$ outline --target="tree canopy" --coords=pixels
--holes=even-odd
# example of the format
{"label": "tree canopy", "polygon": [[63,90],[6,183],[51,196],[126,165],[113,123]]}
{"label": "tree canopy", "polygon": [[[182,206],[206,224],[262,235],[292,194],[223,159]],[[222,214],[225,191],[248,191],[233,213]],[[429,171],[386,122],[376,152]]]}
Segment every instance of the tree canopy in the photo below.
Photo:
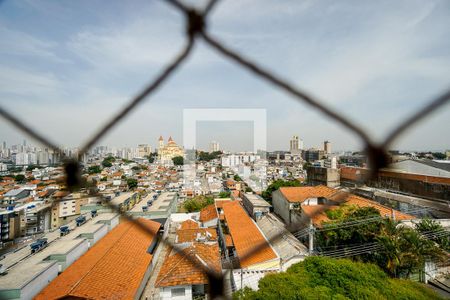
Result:
{"label": "tree canopy", "polygon": [[209,161],[215,159],[216,159],[223,153],[220,151],[209,152],[199,151],[197,154],[197,159],[200,161]]}
{"label": "tree canopy", "polygon": [[173,157],[172,160],[174,164],[175,165],[177,166],[185,164],[184,163],[184,158],[181,156],[175,156],[177,157]]}
{"label": "tree canopy", "polygon": [[93,166],[89,166],[88,169],[88,173],[91,174],[96,174],[101,172],[101,169],[99,165],[95,165]]}
{"label": "tree canopy", "polygon": [[221,198],[229,198],[231,194],[231,192],[227,191],[223,191],[219,193],[218,197]]}
{"label": "tree canopy", "polygon": [[209,205],[214,204],[214,199],[213,197],[200,195],[193,198],[185,201],[183,204],[184,209],[188,212],[195,212],[199,211],[205,207]]}
{"label": "tree canopy", "polygon": [[[315,233],[315,245],[319,251],[331,251],[335,254],[340,253],[345,256],[347,252],[352,254],[354,260],[361,260],[375,263],[392,277],[406,278],[422,269],[426,261],[441,261],[444,257],[443,248],[449,244],[442,240],[443,250],[438,245],[438,240],[432,241],[419,233],[432,231],[437,233],[436,237],[444,235],[438,233],[444,229],[435,224],[420,222],[417,226],[420,230],[404,226],[390,219],[381,217],[377,209],[370,207],[343,206],[337,209],[328,211],[327,215],[330,221],[323,223],[321,229]],[[350,249],[356,245],[360,251]],[[371,251],[363,251],[359,249],[366,249]]]}
{"label": "tree canopy", "polygon": [[136,179],[132,178],[128,178],[127,180],[127,184],[129,189],[132,189],[136,187],[138,183]]}
{"label": "tree canopy", "polygon": [[433,291],[418,283],[407,280],[389,278],[380,268],[373,264],[352,261],[345,259],[337,259],[315,256],[307,257],[303,262],[292,265],[286,272],[269,274],[260,280],[258,284],[259,290],[255,291],[249,288],[237,291],[233,295],[233,299],[340,299],[437,299],[442,299]]}
{"label": "tree canopy", "polygon": [[263,191],[261,196],[267,201],[271,204],[272,198],[272,192],[279,189],[281,187],[285,187],[285,186],[289,187],[296,186],[301,186],[301,183],[297,180],[286,180],[278,179],[269,185],[265,191]]}

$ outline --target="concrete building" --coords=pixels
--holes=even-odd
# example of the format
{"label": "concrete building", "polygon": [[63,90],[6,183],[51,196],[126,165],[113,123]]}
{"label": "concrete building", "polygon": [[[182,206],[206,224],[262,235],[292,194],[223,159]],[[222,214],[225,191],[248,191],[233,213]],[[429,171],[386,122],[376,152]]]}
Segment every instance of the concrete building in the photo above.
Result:
{"label": "concrete building", "polygon": [[241,193],[242,199],[242,203],[247,212],[253,219],[257,221],[259,219],[263,216],[269,213],[272,206],[260,196],[252,193]]}
{"label": "concrete building", "polygon": [[140,197],[138,193],[136,192],[125,192],[117,195],[110,201],[111,204],[122,212],[124,212],[129,210],[133,207],[134,207],[135,203],[139,201]]}
{"label": "concrete building", "polygon": [[348,186],[358,186],[365,185],[372,187],[383,189],[412,196],[416,196],[433,200],[437,199],[442,200],[450,200],[450,178],[410,173],[394,169],[383,169],[378,172],[376,177],[372,179],[369,178],[369,170],[365,168],[347,167],[343,167],[340,169],[341,173],[341,184]]}
{"label": "concrete building", "polygon": [[150,145],[146,144],[139,144],[137,148],[137,157],[144,158],[146,156],[150,155],[152,150]]}
{"label": "concrete building", "polygon": [[46,232],[51,229],[51,204],[46,204],[42,205],[35,206],[25,211],[26,223],[26,234],[29,235]]}
{"label": "concrete building", "polygon": [[340,204],[353,205],[360,207],[372,207],[377,209],[382,217],[391,217],[397,220],[403,220],[414,219],[414,217],[400,212],[384,206],[376,202],[345,192],[321,185],[312,187],[282,187],[272,193],[272,202],[274,206],[274,211],[290,228],[295,229],[309,226],[310,220],[316,226],[320,227],[322,223],[329,220],[325,212],[328,210],[338,208]]}
{"label": "concrete building", "polygon": [[329,187],[336,187],[340,186],[340,170],[331,168],[321,167],[307,167],[307,183],[310,185],[325,185]]}
{"label": "concrete building", "polygon": [[297,154],[299,151],[300,150],[299,145],[299,137],[294,135],[291,139],[290,141],[289,148],[289,152],[295,154]]}
{"label": "concrete building", "polygon": [[390,164],[388,168],[409,173],[425,175],[431,176],[440,177],[450,178],[450,163],[442,163],[431,160],[426,159],[422,160],[415,160],[410,159],[406,160]]}
{"label": "concrete building", "polygon": [[210,144],[210,152],[215,152],[220,151],[220,146],[218,142],[214,141],[213,140]]}
{"label": "concrete building", "polygon": [[331,154],[331,142],[327,141],[324,141],[324,153],[327,155]]}
{"label": "concrete building", "polygon": [[309,162],[313,162],[317,160],[319,160],[325,157],[325,153],[323,150],[313,149],[309,149],[303,152],[303,159]]}
{"label": "concrete building", "polygon": [[[7,274],[0,277],[0,299],[32,299],[60,273],[64,271],[86,252],[94,243],[102,238],[108,230],[108,226],[104,224],[97,224],[97,218],[88,220],[86,224],[78,227],[70,223],[71,232],[63,237],[59,238],[59,231],[55,231],[50,233],[45,236],[48,240],[48,246],[42,250],[34,254],[30,255],[30,248],[26,247],[12,253],[7,254],[2,263],[7,270]],[[117,214],[106,214],[101,218],[112,220],[119,217]],[[85,237],[91,235],[91,239]]]}

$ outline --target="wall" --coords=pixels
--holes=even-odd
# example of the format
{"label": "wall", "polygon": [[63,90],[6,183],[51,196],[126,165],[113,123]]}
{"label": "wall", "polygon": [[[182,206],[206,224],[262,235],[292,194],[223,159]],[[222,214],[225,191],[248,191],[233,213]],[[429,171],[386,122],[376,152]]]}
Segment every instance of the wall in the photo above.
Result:
{"label": "wall", "polygon": [[95,244],[96,243],[108,233],[108,225],[105,224],[104,226],[100,227],[97,231],[93,233],[92,245],[91,246]]}
{"label": "wall", "polygon": [[277,190],[272,193],[272,203],[274,210],[275,213],[282,218],[285,223],[288,224],[290,223],[290,215],[289,208],[290,204],[285,198],[280,191],[281,190]]}
{"label": "wall", "polygon": [[52,265],[29,282],[21,289],[21,295],[20,299],[31,299],[35,296],[55,278],[57,277],[58,273],[58,265],[56,262]]}
{"label": "wall", "polygon": [[63,270],[69,266],[82,255],[87,251],[89,247],[88,242],[85,238],[82,243],[78,245],[67,254],[66,257],[65,265],[63,268]]}
{"label": "wall", "polygon": [[[179,285],[181,286],[168,287],[160,288],[160,297],[162,300],[166,299],[179,300],[191,300],[192,298],[192,287],[189,285]],[[185,288],[185,296],[172,297],[171,292],[171,290],[174,288]]]}

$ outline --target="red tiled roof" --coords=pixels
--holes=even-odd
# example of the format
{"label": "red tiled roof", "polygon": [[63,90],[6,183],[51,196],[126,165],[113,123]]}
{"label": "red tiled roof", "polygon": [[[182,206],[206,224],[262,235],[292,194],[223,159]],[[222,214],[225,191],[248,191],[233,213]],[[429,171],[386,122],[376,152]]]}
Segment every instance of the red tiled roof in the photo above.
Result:
{"label": "red tiled roof", "polygon": [[231,235],[227,234],[224,234],[225,241],[226,247],[232,247],[234,246],[233,241]]}
{"label": "red tiled roof", "polygon": [[[36,296],[34,300],[58,299],[62,297],[93,299],[132,299],[136,297],[136,293],[142,281],[153,256],[146,251],[154,238],[131,222],[124,222],[117,226],[56,278],[43,290]],[[137,219],[155,235],[160,228],[160,224],[151,220]]]}
{"label": "red tiled roof", "polygon": [[209,228],[195,228],[191,229],[181,229],[177,230],[177,242],[179,243],[192,242],[196,241],[197,238],[205,238],[207,242],[208,241],[216,241],[217,239],[217,233],[215,229]]}
{"label": "red tiled roof", "polygon": [[280,187],[280,191],[285,198],[290,202],[302,202],[310,198],[325,197],[329,197],[338,191],[334,189],[326,186],[320,185],[319,186],[309,187],[311,186],[303,187]]}
{"label": "red tiled roof", "polygon": [[183,230],[184,229],[195,229],[200,227],[198,223],[198,222],[195,221],[191,219],[190,219],[183,221],[180,225],[179,229]]}
{"label": "red tiled roof", "polygon": [[[377,209],[382,217],[392,217],[392,212],[394,212],[396,220],[406,220],[415,219],[415,217],[392,209],[388,207],[382,205],[374,201],[358,196],[345,192],[336,190],[335,193],[328,197],[328,199],[338,204],[338,205],[305,205],[301,206],[302,212],[304,212],[308,217],[312,218],[313,222],[316,226],[320,226],[322,222],[330,221],[325,212],[331,209],[331,210],[336,209],[340,207],[339,205],[352,205],[359,207],[373,207]],[[313,189],[317,187],[311,187]]]}
{"label": "red tiled roof", "polygon": [[[227,224],[234,243],[237,254],[240,259],[240,263],[241,267],[247,267],[256,264],[275,259],[278,257],[273,250],[257,226],[247,214],[239,203],[240,202],[232,201],[224,204],[223,208]],[[260,247],[260,249],[248,257],[244,257],[249,253],[252,252],[255,246]]]}
{"label": "red tiled roof", "polygon": [[212,204],[203,208],[200,212],[200,221],[202,222],[206,222],[218,218],[216,207],[214,204]]}
{"label": "red tiled roof", "polygon": [[[217,272],[221,273],[221,265],[218,244],[209,245],[201,243],[195,243],[191,246],[186,248],[182,251],[182,254],[174,252],[168,255],[165,259],[157,278],[155,285],[157,287],[162,287],[183,285],[208,284],[208,278],[201,268],[195,266],[205,264]],[[196,263],[195,265],[184,255],[189,255]]]}
{"label": "red tiled roof", "polygon": [[53,197],[60,198],[64,197],[70,194],[68,191],[58,191],[54,193],[53,196]]}
{"label": "red tiled roof", "polygon": [[230,202],[232,200],[222,200],[216,199],[215,202],[215,206],[218,208],[222,208],[224,203]]}

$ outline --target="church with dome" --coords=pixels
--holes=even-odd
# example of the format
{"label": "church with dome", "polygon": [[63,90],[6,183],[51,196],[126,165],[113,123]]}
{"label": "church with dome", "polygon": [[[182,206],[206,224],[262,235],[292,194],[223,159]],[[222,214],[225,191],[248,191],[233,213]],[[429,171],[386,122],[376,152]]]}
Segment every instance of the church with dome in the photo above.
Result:
{"label": "church with dome", "polygon": [[171,164],[172,162],[172,158],[177,157],[175,156],[180,156],[184,157],[184,152],[182,148],[183,147],[178,146],[176,142],[170,136],[166,145],[164,144],[164,140],[162,136],[160,136],[158,146],[158,160],[163,164]]}

